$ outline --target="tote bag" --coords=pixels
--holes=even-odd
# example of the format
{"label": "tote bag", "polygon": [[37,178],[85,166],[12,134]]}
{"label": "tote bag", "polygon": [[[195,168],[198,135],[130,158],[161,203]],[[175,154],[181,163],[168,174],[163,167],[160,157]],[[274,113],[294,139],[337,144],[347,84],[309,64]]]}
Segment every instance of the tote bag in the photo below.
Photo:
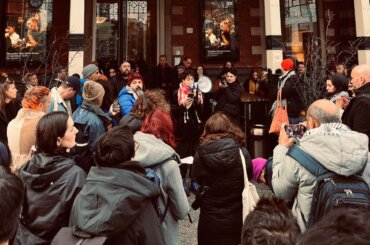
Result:
{"label": "tote bag", "polygon": [[257,194],[256,188],[253,184],[249,182],[246,172],[246,167],[245,158],[243,154],[241,149],[239,149],[241,159],[243,168],[244,186],[244,188],[242,194],[242,201],[243,207],[242,218],[243,224],[246,217],[255,207],[259,199],[258,192]]}
{"label": "tote bag", "polygon": [[284,124],[282,123],[289,124],[288,114],[287,111],[287,104],[286,102],[284,106],[281,106],[281,90],[279,90],[278,93],[277,97],[275,113],[274,114],[270,128],[269,133],[272,133],[279,134],[281,129],[281,125]]}

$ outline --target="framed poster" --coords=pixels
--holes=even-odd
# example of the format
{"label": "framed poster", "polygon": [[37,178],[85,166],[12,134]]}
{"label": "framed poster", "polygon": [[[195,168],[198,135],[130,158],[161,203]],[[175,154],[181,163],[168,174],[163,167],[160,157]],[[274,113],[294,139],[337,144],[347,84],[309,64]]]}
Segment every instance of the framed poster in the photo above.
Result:
{"label": "framed poster", "polygon": [[5,34],[3,37],[5,41],[6,56],[5,63],[20,62],[37,62],[42,63],[45,59],[47,51],[47,38],[52,22],[52,12],[53,0],[15,0],[7,2],[5,15],[6,23]]}
{"label": "framed poster", "polygon": [[237,14],[237,0],[202,0],[201,15],[201,26],[202,24],[201,33],[201,41],[202,57],[204,61],[212,61],[239,60],[239,46],[238,35]]}

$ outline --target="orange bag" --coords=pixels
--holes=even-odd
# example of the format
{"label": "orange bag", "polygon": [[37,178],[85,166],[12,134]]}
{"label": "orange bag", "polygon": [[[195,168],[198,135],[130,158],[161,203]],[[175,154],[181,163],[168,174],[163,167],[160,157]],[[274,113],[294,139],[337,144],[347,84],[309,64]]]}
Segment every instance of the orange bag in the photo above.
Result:
{"label": "orange bag", "polygon": [[288,124],[289,124],[289,122],[287,110],[287,102],[282,108],[281,103],[281,90],[279,90],[278,93],[277,97],[276,106],[275,112],[272,120],[270,128],[269,133],[273,133],[278,134],[280,133],[281,126],[283,123]]}

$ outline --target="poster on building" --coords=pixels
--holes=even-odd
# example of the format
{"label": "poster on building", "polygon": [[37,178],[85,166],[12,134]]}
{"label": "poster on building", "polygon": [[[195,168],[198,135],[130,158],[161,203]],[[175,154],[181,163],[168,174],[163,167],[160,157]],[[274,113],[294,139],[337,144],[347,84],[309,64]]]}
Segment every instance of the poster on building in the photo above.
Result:
{"label": "poster on building", "polygon": [[42,63],[45,59],[47,52],[47,38],[48,30],[51,26],[52,16],[52,0],[14,0],[8,2],[6,6],[6,25],[4,39],[5,37],[6,59],[6,63],[19,62],[23,62]]}
{"label": "poster on building", "polygon": [[202,22],[201,43],[203,54],[203,60],[208,61],[215,60],[219,61],[224,60],[239,60],[239,54],[238,30],[237,21],[237,15],[236,8],[237,0],[220,0],[216,1],[212,0],[203,0],[201,9],[202,13]]}

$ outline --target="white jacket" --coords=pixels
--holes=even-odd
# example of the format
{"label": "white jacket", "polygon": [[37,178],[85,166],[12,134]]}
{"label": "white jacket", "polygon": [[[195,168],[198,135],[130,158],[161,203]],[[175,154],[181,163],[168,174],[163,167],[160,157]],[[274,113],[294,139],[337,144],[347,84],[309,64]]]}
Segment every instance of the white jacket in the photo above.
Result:
{"label": "white jacket", "polygon": [[[364,134],[353,131],[343,124],[335,123],[337,124],[323,124],[318,128],[312,129],[307,131],[299,143],[299,147],[314,158],[329,170],[334,172],[340,175],[349,176],[357,173],[367,164],[363,177],[369,186],[370,183],[370,161],[368,145],[368,137]],[[289,201],[294,200],[292,211],[297,218],[299,225],[303,233],[306,229],[306,225],[310,216],[312,197],[317,178],[291,157],[286,155],[288,148],[281,145],[275,147],[273,154],[273,165],[272,184],[275,195]]]}

